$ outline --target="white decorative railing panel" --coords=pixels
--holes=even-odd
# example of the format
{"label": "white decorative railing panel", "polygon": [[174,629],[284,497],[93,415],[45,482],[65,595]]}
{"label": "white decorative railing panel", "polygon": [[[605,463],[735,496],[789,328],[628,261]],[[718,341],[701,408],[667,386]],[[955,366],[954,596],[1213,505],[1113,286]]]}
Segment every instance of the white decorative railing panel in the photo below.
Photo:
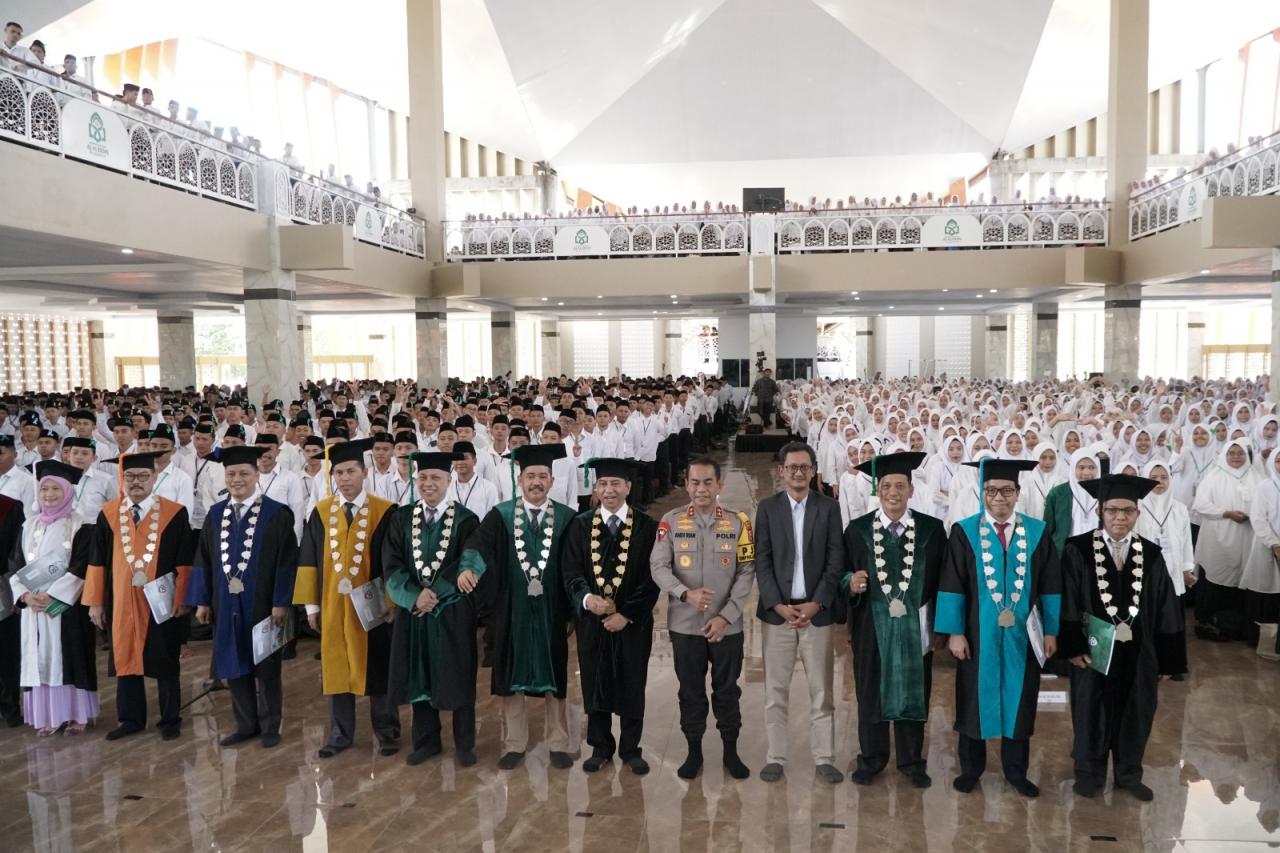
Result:
{"label": "white decorative railing panel", "polygon": [[697,255],[702,254],[746,254],[748,247],[747,218],[739,214],[688,214],[629,218],[615,217],[547,218],[489,221],[458,221],[445,223],[445,252],[447,260],[549,259],[558,258]]}

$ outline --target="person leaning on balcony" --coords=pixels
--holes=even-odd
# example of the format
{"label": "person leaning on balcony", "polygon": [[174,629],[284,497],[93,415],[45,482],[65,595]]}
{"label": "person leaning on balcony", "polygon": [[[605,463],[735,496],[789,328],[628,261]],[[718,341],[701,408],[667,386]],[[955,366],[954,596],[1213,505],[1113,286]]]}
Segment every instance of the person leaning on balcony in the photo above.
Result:
{"label": "person leaning on balcony", "polygon": [[[5,24],[3,42],[0,42],[0,51],[16,59],[25,62],[34,63],[39,62],[31,50],[17,43],[23,34],[23,27],[15,21],[10,21]],[[1,64],[20,73],[25,73],[27,67],[18,62],[11,62]]]}

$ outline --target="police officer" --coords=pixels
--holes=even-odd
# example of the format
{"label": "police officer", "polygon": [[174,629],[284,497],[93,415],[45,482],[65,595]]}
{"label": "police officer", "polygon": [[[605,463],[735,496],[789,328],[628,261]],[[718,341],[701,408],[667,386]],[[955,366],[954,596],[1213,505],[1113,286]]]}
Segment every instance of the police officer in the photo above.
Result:
{"label": "police officer", "polygon": [[667,513],[660,521],[651,560],[651,574],[658,587],[669,596],[668,627],[674,654],[682,730],[688,741],[688,757],[677,773],[683,779],[695,779],[703,765],[702,744],[708,708],[705,688],[707,668],[711,667],[712,705],[723,743],[723,766],[732,777],[743,780],[751,774],[737,754],[737,739],[741,724],[739,679],[743,658],[743,616],[754,575],[754,544],[747,514],[724,509],[717,501],[723,485],[719,463],[707,456],[691,460],[686,475],[686,488],[692,503]]}

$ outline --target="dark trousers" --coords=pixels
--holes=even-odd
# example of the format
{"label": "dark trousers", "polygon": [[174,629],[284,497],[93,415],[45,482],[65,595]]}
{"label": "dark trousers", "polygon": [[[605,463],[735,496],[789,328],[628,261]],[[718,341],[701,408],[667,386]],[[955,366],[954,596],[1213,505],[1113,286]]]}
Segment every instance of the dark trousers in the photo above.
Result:
{"label": "dark trousers", "polygon": [[[692,445],[693,449],[700,453],[705,453],[709,446],[709,437],[710,427],[708,419],[705,415],[699,415],[695,422],[693,430],[693,440]],[[687,457],[684,464],[687,468]]]}
{"label": "dark trousers", "polygon": [[641,506],[648,506],[653,500],[655,496],[656,461],[640,461],[642,472]]}
{"label": "dark trousers", "polygon": [[0,621],[0,719],[7,720],[15,718],[21,719],[21,651],[20,618],[17,612]]}
{"label": "dark trousers", "polygon": [[[427,701],[412,703],[412,738],[414,752],[429,746],[440,748],[442,727],[439,711]],[[475,747],[476,728],[475,705],[452,710],[452,731],[456,752],[474,751]]]}
{"label": "dark trousers", "polygon": [[[858,769],[878,774],[887,766],[890,755],[890,721],[867,721],[860,716],[858,722],[860,753],[857,759]],[[905,773],[925,772],[927,762],[923,756],[924,732],[924,723],[920,721],[900,721],[892,722],[898,769]]]}
{"label": "dark trousers", "polygon": [[249,675],[227,680],[237,732],[241,734],[261,733],[266,734],[279,734],[282,716],[281,652],[271,655],[258,664]]}
{"label": "dark trousers", "polygon": [[[681,730],[689,741],[700,740],[705,733],[708,707],[714,712],[718,729],[723,737],[736,737],[741,727],[739,679],[743,660],[743,633],[727,635],[718,643],[709,643],[702,635],[689,635],[670,632],[673,649],[674,664],[679,686],[678,691]],[[711,700],[709,704],[706,693],[706,679],[708,666],[711,672]]]}
{"label": "dark trousers", "polygon": [[1200,569],[1200,579],[1194,588],[1196,593],[1195,606],[1196,621],[1198,625],[1208,625],[1214,623],[1214,618],[1219,612],[1232,611],[1244,615],[1246,607],[1244,591],[1238,588],[1220,585],[1208,580]]}
{"label": "dark trousers", "polygon": [[659,494],[669,491],[671,486],[671,440],[669,436],[660,442],[657,447],[655,463]]}
{"label": "dark trousers", "polygon": [[691,454],[693,442],[693,434],[689,429],[684,429],[679,432],[674,441],[677,449],[676,457],[673,463],[673,481],[678,485],[683,485],[688,464]]}
{"label": "dark trousers", "polygon": [[[1029,761],[1029,738],[1001,738],[1001,758],[1004,775],[1010,781],[1025,780]],[[981,776],[985,770],[987,758],[986,741],[981,739],[974,739],[960,733],[958,747],[961,775],[971,777]]]}
{"label": "dark trousers", "polygon": [[771,425],[770,419],[773,417],[773,401],[771,400],[759,400],[759,411],[764,428],[768,429]]}
{"label": "dark trousers", "polygon": [[640,742],[643,729],[643,717],[620,717],[620,738],[616,742],[612,730],[613,714],[606,712],[587,712],[587,743],[593,748],[593,754],[607,759],[612,757],[616,751],[624,761],[641,755]]}
{"label": "dark trousers", "polygon": [[1087,755],[1081,754],[1084,750],[1078,747],[1073,750],[1075,780],[1093,783],[1100,787],[1105,785],[1107,773],[1108,757],[1112,759],[1115,782],[1118,787],[1128,787],[1141,782],[1143,777],[1143,758],[1147,739],[1137,742],[1130,738],[1117,736],[1112,739],[1112,743],[1099,754]]}
{"label": "dark trousers", "polygon": [[[330,721],[330,732],[326,746],[345,748],[352,744],[354,736],[356,695],[349,693],[329,695]],[[400,727],[398,715],[387,700],[387,694],[369,695],[371,726],[380,745],[392,745],[399,739]]]}
{"label": "dark trousers", "polygon": [[[117,716],[120,724],[141,729],[146,727],[147,717],[147,702],[144,676],[117,676]],[[181,723],[180,711],[181,701],[180,678],[173,677],[156,679],[160,717],[156,727],[162,730],[179,728]]]}

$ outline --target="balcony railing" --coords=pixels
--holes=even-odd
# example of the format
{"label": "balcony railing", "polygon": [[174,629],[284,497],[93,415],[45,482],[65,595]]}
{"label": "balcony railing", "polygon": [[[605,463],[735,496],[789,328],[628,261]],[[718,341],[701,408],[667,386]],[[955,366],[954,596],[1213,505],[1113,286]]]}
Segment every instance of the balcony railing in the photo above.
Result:
{"label": "balcony railing", "polygon": [[1277,169],[1280,164],[1280,132],[1175,179],[1132,195],[1129,204],[1129,230],[1131,239],[1135,240],[1201,218],[1204,199],[1218,196],[1252,196],[1273,194],[1280,190]]}
{"label": "balcony railing", "polygon": [[457,221],[444,223],[446,259],[451,260],[552,259],[592,257],[665,256],[708,254],[746,254],[748,247],[747,218],[740,214],[709,213],[665,215],[629,218],[600,216],[487,221]]}
{"label": "balcony railing", "polygon": [[[365,195],[304,174],[250,150],[148,110],[110,101],[112,96],[75,81],[69,81],[29,64],[30,74],[21,75],[8,68],[0,68],[0,137],[73,159],[222,202],[303,223],[343,223],[352,226],[355,238],[392,250],[421,257],[425,255],[425,223],[418,218]],[[21,64],[19,60],[5,57],[5,63]]]}

